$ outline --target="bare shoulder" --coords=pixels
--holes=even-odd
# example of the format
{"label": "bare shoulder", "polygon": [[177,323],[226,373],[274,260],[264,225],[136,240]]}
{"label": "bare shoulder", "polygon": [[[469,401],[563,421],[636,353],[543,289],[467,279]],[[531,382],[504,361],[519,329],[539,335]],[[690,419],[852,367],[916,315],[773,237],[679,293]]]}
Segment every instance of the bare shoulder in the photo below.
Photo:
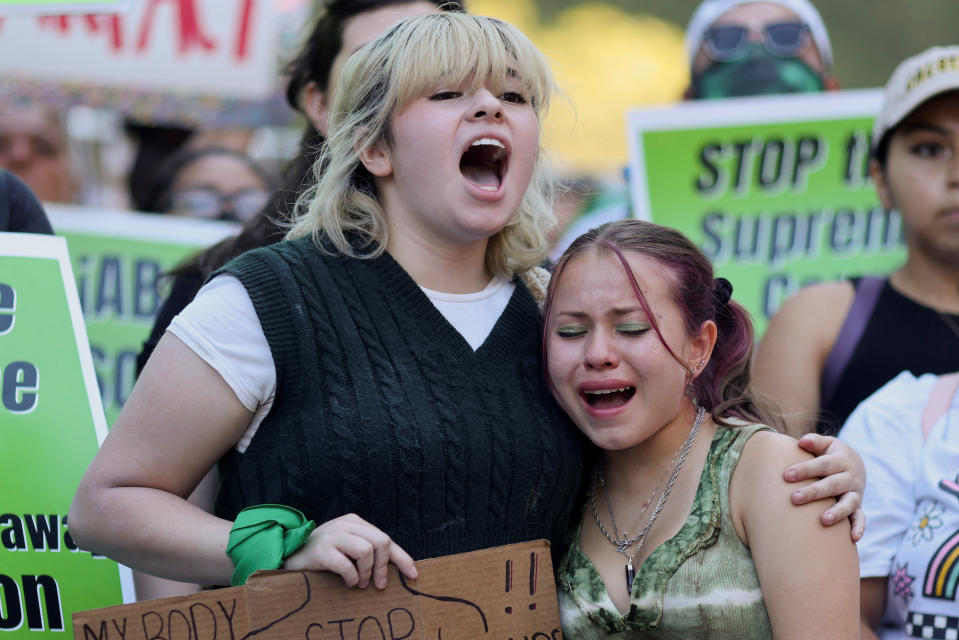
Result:
{"label": "bare shoulder", "polygon": [[834,638],[841,639],[858,637],[859,617],[859,577],[856,547],[850,538],[848,523],[824,528],[818,520],[823,504],[818,502],[795,506],[790,501],[790,491],[796,489],[783,481],[783,471],[790,463],[809,458],[790,437],[770,432],[758,432],[748,441],[731,481],[730,494],[734,527],[741,541],[749,548],[775,637],[779,639]]}
{"label": "bare shoulder", "polygon": [[787,435],[770,431],[760,431],[750,437],[744,448],[733,476],[733,482],[737,481],[737,476],[747,476],[753,480],[774,481],[780,483],[789,490],[797,488],[797,483],[787,483],[783,478],[783,472],[790,465],[815,458],[799,447],[795,438]]}
{"label": "bare shoulder", "polygon": [[775,323],[793,326],[808,323],[807,328],[811,327],[836,326],[840,325],[851,307],[855,294],[854,288],[849,281],[833,281],[808,285],[786,300],[771,320],[770,328]]}
{"label": "bare shoulder", "polygon": [[796,463],[812,459],[812,455],[801,449],[794,437],[769,431],[762,431],[753,435],[746,444],[730,480],[729,490],[732,516],[735,528],[741,540],[748,546],[748,524],[751,514],[763,514],[764,518],[774,517],[792,508],[789,495],[800,486],[810,483],[787,483],[783,477],[786,468]]}
{"label": "bare shoulder", "polygon": [[[855,291],[849,281],[819,283],[808,285],[786,300],[770,321],[765,333],[755,352],[755,380],[758,388],[784,404],[787,411],[810,410],[818,407],[818,380],[824,363],[837,338],[854,299]],[[788,369],[782,366],[788,362]]]}

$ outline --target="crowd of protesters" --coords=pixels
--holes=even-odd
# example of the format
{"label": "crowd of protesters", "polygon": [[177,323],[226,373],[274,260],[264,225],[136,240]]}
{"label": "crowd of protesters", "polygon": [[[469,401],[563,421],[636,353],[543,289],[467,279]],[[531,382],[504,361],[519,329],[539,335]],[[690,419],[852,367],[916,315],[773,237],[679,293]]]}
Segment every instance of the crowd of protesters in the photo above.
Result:
{"label": "crowd of protesters", "polygon": [[[140,211],[237,221],[242,231],[180,264],[138,363],[140,379],[79,487],[68,519],[77,542],[152,576],[202,585],[240,584],[257,568],[330,570],[351,587],[385,587],[388,563],[415,579],[415,560],[539,538],[552,540],[564,633],[567,638],[705,637],[959,637],[959,612],[949,560],[959,548],[959,318],[959,47],[933,47],[902,62],[890,75],[873,129],[869,172],[882,206],[902,215],[907,257],[891,274],[808,285],[782,304],[754,352],[753,323],[697,246],[672,229],[634,220],[625,202],[606,203],[556,231],[550,198],[561,193],[542,166],[539,138],[554,83],[547,60],[523,34],[504,22],[471,16],[461,3],[420,0],[334,0],[326,5],[289,69],[288,101],[307,121],[300,148],[278,182],[244,152],[165,131],[160,147],[143,148],[131,197]],[[685,100],[838,90],[827,28],[809,0],[704,0],[691,17],[685,37],[691,78]],[[78,188],[61,122],[55,116],[7,109],[0,116],[0,231],[53,233],[40,202],[74,201]],[[264,550],[265,530],[299,543]]]}

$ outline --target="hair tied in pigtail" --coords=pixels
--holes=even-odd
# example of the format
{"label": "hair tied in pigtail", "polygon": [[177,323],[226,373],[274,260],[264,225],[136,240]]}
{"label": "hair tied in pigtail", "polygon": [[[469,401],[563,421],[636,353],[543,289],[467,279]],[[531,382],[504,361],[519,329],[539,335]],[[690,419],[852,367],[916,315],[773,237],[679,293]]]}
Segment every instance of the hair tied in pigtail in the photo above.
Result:
{"label": "hair tied in pigtail", "polygon": [[729,280],[723,277],[719,277],[714,280],[713,292],[719,304],[725,305],[729,302],[733,290],[733,286]]}

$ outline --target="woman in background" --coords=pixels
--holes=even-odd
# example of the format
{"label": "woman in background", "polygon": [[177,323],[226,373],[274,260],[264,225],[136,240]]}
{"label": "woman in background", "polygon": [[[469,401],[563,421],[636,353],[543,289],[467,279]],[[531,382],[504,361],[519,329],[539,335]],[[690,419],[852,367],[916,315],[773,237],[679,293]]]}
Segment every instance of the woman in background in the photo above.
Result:
{"label": "woman in background", "polygon": [[771,321],[756,353],[756,387],[782,405],[790,434],[798,436],[813,431],[834,435],[859,403],[902,371],[942,374],[954,371],[959,358],[959,187],[957,156],[959,152],[959,63],[959,47],[933,48],[903,62],[889,78],[873,131],[870,173],[883,207],[900,212],[904,227],[907,252],[906,262],[887,278],[870,277],[807,286],[786,302]]}

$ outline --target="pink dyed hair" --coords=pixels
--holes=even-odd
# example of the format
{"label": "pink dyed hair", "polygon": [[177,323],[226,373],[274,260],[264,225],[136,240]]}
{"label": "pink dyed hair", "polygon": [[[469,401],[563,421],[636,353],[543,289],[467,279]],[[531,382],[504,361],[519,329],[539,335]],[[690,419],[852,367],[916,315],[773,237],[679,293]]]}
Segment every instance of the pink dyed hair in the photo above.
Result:
{"label": "pink dyed hair", "polygon": [[750,364],[754,340],[752,323],[747,310],[731,299],[723,300],[710,261],[687,237],[671,228],[639,220],[625,220],[606,224],[577,238],[563,254],[554,270],[546,300],[542,335],[544,367],[549,385],[547,339],[548,322],[557,285],[567,264],[573,259],[590,251],[610,251],[619,258],[636,297],[660,341],[671,356],[691,375],[688,365],[679,358],[667,342],[624,254],[630,252],[651,258],[666,267],[673,276],[671,289],[674,301],[680,310],[688,334],[697,334],[706,320],[713,320],[717,326],[717,339],[709,362],[693,383],[694,396],[699,404],[709,411],[717,423],[729,426],[723,417],[733,417],[782,427],[782,419],[768,401],[756,397],[750,386]]}

